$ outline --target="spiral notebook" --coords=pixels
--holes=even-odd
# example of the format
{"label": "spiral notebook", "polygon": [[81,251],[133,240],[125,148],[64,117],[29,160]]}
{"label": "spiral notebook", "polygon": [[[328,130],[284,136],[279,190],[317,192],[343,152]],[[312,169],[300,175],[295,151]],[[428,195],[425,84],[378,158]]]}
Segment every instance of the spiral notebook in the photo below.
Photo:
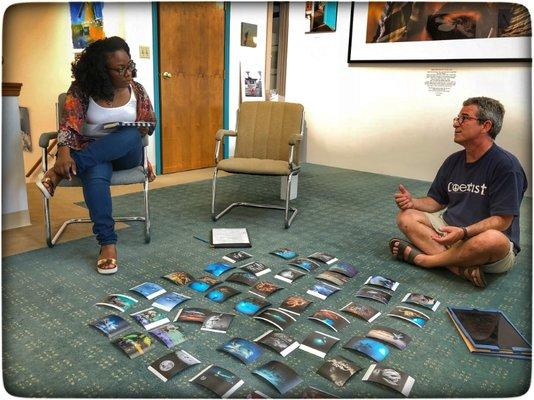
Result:
{"label": "spiral notebook", "polygon": [[155,123],[153,122],[138,121],[134,122],[123,122],[117,121],[119,122],[112,122],[103,124],[102,128],[106,130],[113,129],[120,127],[144,127],[151,128],[155,127]]}

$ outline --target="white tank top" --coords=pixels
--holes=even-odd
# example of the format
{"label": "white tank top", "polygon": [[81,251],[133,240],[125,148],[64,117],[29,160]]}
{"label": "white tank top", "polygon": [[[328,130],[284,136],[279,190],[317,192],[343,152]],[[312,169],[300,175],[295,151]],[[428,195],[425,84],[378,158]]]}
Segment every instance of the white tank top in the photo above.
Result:
{"label": "white tank top", "polygon": [[109,108],[103,107],[99,105],[91,98],[89,100],[89,104],[86,116],[86,120],[82,132],[83,135],[89,137],[98,138],[106,135],[111,132],[102,130],[102,124],[121,121],[122,122],[133,122],[136,120],[137,112],[137,100],[134,93],[133,88],[130,87],[131,96],[129,101],[124,105],[119,107]]}

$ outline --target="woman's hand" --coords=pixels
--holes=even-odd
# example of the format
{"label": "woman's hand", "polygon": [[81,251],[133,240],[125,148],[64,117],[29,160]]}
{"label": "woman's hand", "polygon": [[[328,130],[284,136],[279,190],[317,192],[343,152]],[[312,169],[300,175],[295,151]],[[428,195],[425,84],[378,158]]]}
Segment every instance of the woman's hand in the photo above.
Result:
{"label": "woman's hand", "polygon": [[68,146],[63,146],[58,149],[57,158],[55,164],[53,168],[56,173],[62,177],[71,180],[71,173],[76,175],[76,165],[74,159],[70,155],[70,150]]}

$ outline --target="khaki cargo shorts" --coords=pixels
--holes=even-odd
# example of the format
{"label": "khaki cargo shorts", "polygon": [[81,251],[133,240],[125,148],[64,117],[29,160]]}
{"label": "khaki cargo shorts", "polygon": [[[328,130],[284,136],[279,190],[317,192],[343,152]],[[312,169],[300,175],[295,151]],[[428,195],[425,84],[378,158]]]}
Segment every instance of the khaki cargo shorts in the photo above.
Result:
{"label": "khaki cargo shorts", "polygon": [[[510,249],[508,253],[504,258],[493,263],[482,265],[484,273],[502,273],[506,272],[512,268],[515,262],[515,256],[513,244],[510,240]],[[438,233],[442,233],[441,228],[448,225],[444,220],[442,216],[443,212],[429,213],[426,212],[424,213],[432,225],[432,226]]]}

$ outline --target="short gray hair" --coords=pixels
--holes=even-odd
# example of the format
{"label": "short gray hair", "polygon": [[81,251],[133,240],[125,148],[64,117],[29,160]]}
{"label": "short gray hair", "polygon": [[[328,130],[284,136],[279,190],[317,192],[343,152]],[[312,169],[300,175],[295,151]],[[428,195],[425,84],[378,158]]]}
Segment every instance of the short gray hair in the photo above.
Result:
{"label": "short gray hair", "polygon": [[488,120],[492,122],[492,127],[489,134],[494,140],[500,131],[502,127],[503,120],[505,112],[504,106],[497,100],[491,98],[485,97],[473,97],[469,98],[463,102],[463,106],[477,105],[479,109],[478,113],[477,118],[482,121],[486,121]]}

